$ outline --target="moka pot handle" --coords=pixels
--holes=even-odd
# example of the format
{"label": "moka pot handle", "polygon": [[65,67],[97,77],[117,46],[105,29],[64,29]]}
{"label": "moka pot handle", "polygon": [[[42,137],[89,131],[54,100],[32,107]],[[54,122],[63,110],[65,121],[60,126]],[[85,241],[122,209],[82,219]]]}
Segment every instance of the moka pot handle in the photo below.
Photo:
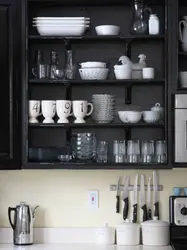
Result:
{"label": "moka pot handle", "polygon": [[10,224],[13,230],[15,229],[15,226],[12,222],[11,216],[11,212],[14,211],[16,214],[16,208],[13,208],[9,207],[8,210],[8,215]]}

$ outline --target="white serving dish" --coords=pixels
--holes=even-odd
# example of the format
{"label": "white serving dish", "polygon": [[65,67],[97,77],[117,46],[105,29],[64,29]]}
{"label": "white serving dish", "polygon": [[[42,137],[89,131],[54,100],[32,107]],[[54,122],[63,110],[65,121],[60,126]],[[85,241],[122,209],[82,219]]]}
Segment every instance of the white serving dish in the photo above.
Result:
{"label": "white serving dish", "polygon": [[142,112],[143,114],[143,120],[147,123],[155,123],[159,121],[160,119],[160,112],[156,111],[144,111]]}
{"label": "white serving dish", "polygon": [[153,220],[146,221],[141,224],[142,228],[142,233],[143,245],[148,246],[165,246],[169,245],[170,236],[169,229],[169,223],[167,222],[158,220],[157,217],[153,217]]}
{"label": "white serving dish", "polygon": [[131,79],[132,77],[132,70],[130,69],[118,69],[114,70],[114,72],[116,79],[122,80],[123,79]]}
{"label": "white serving dish", "polygon": [[142,116],[141,112],[137,111],[118,111],[118,113],[120,120],[124,123],[137,123],[141,120],[141,116]]}
{"label": "white serving dish", "polygon": [[107,226],[104,227],[96,228],[95,232],[96,234],[96,244],[101,245],[113,245],[115,242],[115,229]]}
{"label": "white serving dish", "polygon": [[98,35],[102,35],[106,36],[104,35],[109,35],[114,36],[112,35],[116,36],[114,35],[119,35],[120,29],[120,27],[115,25],[99,25],[101,26],[96,26],[95,28],[97,36]]}
{"label": "white serving dish", "polygon": [[90,20],[90,18],[88,17],[34,17],[33,20]]}
{"label": "white serving dish", "polygon": [[36,27],[39,34],[43,36],[81,36],[85,33],[86,29],[89,26],[81,25],[74,25],[70,26],[64,25],[35,25],[32,27]]}
{"label": "white serving dish", "polygon": [[181,87],[186,88],[187,88],[187,71],[182,71],[180,72],[179,73],[179,80]]}
{"label": "white serving dish", "polygon": [[79,63],[82,69],[83,68],[106,68],[106,63],[102,62],[92,61],[87,61],[89,62],[85,62]]}
{"label": "white serving dish", "polygon": [[78,70],[80,71],[79,72],[82,80],[103,80],[107,79],[109,71],[109,69],[107,68],[82,68]]}
{"label": "white serving dish", "polygon": [[116,227],[117,245],[132,246],[139,245],[140,243],[140,225],[138,224],[129,222],[127,219],[125,223],[120,225]]}
{"label": "white serving dish", "polygon": [[32,24],[37,25],[89,25],[90,23],[89,21],[79,20],[81,21],[73,20],[37,20],[32,22],[34,23]]}

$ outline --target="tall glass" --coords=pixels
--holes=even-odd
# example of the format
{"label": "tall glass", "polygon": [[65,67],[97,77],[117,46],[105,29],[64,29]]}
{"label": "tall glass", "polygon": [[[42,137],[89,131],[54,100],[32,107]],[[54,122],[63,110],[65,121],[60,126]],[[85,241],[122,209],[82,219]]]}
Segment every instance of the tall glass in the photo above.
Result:
{"label": "tall glass", "polygon": [[130,163],[139,163],[140,161],[140,145],[139,140],[129,140],[127,143],[127,162]]}
{"label": "tall glass", "polygon": [[167,161],[167,146],[166,141],[157,140],[156,143],[156,147],[155,158],[155,162],[158,163],[166,163]]}
{"label": "tall glass", "polygon": [[97,145],[97,152],[96,159],[98,163],[107,163],[108,159],[108,142],[106,141],[99,141]]}
{"label": "tall glass", "polygon": [[145,163],[153,163],[154,161],[154,142],[153,140],[147,141],[149,140],[144,140],[143,142],[142,140],[141,151],[142,156],[141,159],[142,157],[142,162]]}
{"label": "tall glass", "polygon": [[126,143],[125,139],[124,141],[119,141],[115,140],[113,143],[113,161],[116,163],[122,163],[126,162]]}

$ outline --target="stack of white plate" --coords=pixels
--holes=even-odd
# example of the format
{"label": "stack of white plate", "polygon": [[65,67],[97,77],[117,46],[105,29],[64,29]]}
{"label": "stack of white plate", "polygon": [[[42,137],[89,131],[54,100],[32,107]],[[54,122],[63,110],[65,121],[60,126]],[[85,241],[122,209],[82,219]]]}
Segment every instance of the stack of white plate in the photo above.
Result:
{"label": "stack of white plate", "polygon": [[84,17],[36,17],[34,18],[33,19],[33,27],[36,27],[37,30],[40,35],[45,36],[82,36],[90,25],[90,18]]}
{"label": "stack of white plate", "polygon": [[94,94],[96,95],[92,95],[92,101],[94,108],[92,115],[93,120],[97,123],[110,123],[113,121],[114,121],[115,116],[116,102],[116,97],[112,95],[102,94]]}

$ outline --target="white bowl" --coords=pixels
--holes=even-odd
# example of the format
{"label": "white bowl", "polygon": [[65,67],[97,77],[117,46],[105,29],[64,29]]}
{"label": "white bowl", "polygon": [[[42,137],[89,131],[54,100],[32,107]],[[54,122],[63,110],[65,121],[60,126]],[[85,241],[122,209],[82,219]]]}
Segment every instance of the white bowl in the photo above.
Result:
{"label": "white bowl", "polygon": [[131,79],[132,75],[132,70],[130,69],[126,70],[128,69],[116,69],[118,70],[114,70],[115,75],[116,79]]}
{"label": "white bowl", "polygon": [[187,86],[187,71],[182,71],[184,72],[179,72],[179,80],[181,87],[186,88]]}
{"label": "white bowl", "polygon": [[103,36],[108,35],[119,35],[120,29],[120,27],[119,26],[111,25],[99,25],[101,26],[96,26],[95,28],[97,36],[98,35],[105,35]]}
{"label": "white bowl", "polygon": [[83,68],[106,68],[106,63],[102,62],[93,61],[89,61],[87,62],[79,63],[82,69]]}
{"label": "white bowl", "polygon": [[118,111],[118,113],[120,120],[124,123],[137,123],[141,120],[141,116],[142,116],[141,112],[137,111]]}
{"label": "white bowl", "polygon": [[75,25],[71,26],[61,25],[37,25],[36,27],[39,34],[43,36],[81,36],[85,33],[87,26],[83,25]]}
{"label": "white bowl", "polygon": [[160,112],[156,111],[143,111],[143,120],[147,123],[155,123],[159,121],[160,119]]}
{"label": "white bowl", "polygon": [[109,69],[107,68],[82,68],[78,70],[80,71],[79,72],[82,80],[103,80],[107,79],[109,71]]}

